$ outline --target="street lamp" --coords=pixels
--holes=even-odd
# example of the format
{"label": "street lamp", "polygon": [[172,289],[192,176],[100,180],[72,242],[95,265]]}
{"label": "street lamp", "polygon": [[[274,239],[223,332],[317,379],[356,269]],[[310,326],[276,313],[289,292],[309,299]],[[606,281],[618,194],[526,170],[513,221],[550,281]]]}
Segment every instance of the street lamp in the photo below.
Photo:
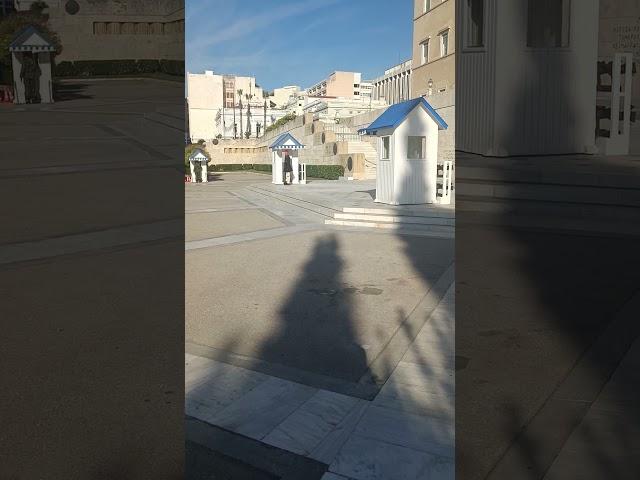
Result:
{"label": "street lamp", "polygon": [[431,96],[433,92],[433,87],[434,83],[431,77],[428,81],[428,95]]}

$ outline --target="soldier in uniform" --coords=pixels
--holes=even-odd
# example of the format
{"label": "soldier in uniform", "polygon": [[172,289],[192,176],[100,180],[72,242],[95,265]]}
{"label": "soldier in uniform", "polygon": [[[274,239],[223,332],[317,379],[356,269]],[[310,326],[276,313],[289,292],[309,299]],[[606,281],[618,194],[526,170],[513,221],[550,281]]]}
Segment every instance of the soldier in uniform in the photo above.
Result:
{"label": "soldier in uniform", "polygon": [[21,68],[20,77],[23,81],[25,86],[25,99],[26,103],[40,103],[39,90],[39,79],[41,71],[38,63],[31,52],[25,52],[23,55],[22,67]]}

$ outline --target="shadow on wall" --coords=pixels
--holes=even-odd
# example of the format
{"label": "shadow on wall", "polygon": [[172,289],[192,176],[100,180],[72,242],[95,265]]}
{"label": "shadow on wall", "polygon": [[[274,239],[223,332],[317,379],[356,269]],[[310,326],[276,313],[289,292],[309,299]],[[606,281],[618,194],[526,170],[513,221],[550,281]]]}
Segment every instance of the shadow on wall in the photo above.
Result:
{"label": "shadow on wall", "polygon": [[[582,216],[582,208],[565,201],[563,211],[551,202],[543,201],[544,195],[563,194],[567,176],[588,164],[601,168],[605,159],[575,154],[546,159],[536,157],[495,159],[475,157],[477,164],[493,165],[494,183],[509,184],[509,198],[499,199],[503,212],[490,215],[458,209],[456,223],[456,332],[457,353],[468,358],[468,367],[456,373],[456,421],[457,479],[544,478],[553,466],[560,468],[552,478],[632,478],[640,467],[628,449],[634,426],[640,424],[638,382],[619,383],[614,395],[619,423],[607,426],[596,432],[584,427],[578,450],[573,451],[571,470],[556,457],[637,335],[639,327],[627,325],[603,345],[596,342],[640,288],[640,269],[629,266],[640,264],[637,238],[598,233],[583,234],[561,231],[575,220],[625,223],[616,213],[617,206],[603,202],[602,190],[584,188],[592,204],[608,211],[599,219]],[[559,103],[538,108],[538,126],[550,125],[552,118],[563,120],[552,133],[556,140],[534,153],[554,153],[573,142],[571,128],[575,114],[570,100],[573,92],[569,74],[547,78],[556,60],[551,56],[532,56],[531,70],[512,99],[509,124],[514,128],[503,139],[512,146],[531,134],[542,143],[544,132],[523,131],[524,118],[539,99],[540,82],[551,83]],[[545,229],[514,226],[529,216],[546,221]],[[487,202],[483,197],[467,197],[466,203]],[[582,375],[579,384],[569,382],[579,370]],[[475,81],[461,73],[457,82]],[[616,175],[614,163],[606,174]],[[544,184],[539,180],[542,172],[545,176]]]}

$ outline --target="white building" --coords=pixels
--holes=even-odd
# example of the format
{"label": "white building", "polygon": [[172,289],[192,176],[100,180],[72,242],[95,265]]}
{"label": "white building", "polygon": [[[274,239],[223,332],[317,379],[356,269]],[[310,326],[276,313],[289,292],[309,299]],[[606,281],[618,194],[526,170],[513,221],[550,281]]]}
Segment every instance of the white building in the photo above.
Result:
{"label": "white building", "polygon": [[386,107],[386,102],[379,100],[374,100],[369,96],[361,98],[327,97],[306,97],[306,103],[302,110],[303,113],[314,113],[314,118],[329,122],[335,121],[344,118],[352,117],[360,114]]}
{"label": "white building", "polygon": [[[189,136],[192,142],[201,139],[208,141],[221,136],[225,138],[243,138],[248,130],[251,134],[254,138],[258,132],[262,135],[266,126],[270,126],[287,113],[284,109],[270,108],[270,98],[265,98],[263,89],[256,82],[254,77],[215,74],[212,70],[202,74],[187,73],[187,95]],[[266,119],[264,109],[265,101],[267,102]]]}
{"label": "white building", "polygon": [[358,131],[363,134],[377,136],[379,157],[376,178],[376,202],[395,205],[435,203],[437,194],[438,137],[440,130],[448,129],[446,123],[424,97],[419,98],[393,105],[367,127]]}
{"label": "white building", "polygon": [[585,153],[595,153],[596,99],[598,40],[599,0],[543,0],[467,0],[458,9],[459,40],[457,76],[464,80],[458,87],[456,103],[456,149],[491,156]]}
{"label": "white building", "polygon": [[373,98],[377,100],[384,100],[390,105],[403,102],[412,98],[411,91],[411,83],[412,61],[411,59],[384,71],[385,74],[373,80]]}
{"label": "white building", "polygon": [[286,86],[274,89],[272,94],[268,99],[275,104],[277,108],[286,108],[289,103],[294,96],[298,95],[301,91],[300,87],[296,86]]}

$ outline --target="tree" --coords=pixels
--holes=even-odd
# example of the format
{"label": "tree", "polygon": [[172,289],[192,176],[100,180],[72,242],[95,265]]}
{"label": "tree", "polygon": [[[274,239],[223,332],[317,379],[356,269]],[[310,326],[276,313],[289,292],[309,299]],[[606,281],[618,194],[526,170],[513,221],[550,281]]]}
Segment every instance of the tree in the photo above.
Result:
{"label": "tree", "polygon": [[243,91],[242,89],[238,89],[237,91],[239,98],[240,119],[240,138],[243,138],[242,131],[242,108],[243,110],[242,99]]}
{"label": "tree", "polygon": [[267,100],[269,96],[269,93],[264,91],[263,90],[264,106],[264,117],[263,124],[266,129],[267,121]]}
{"label": "tree", "polygon": [[25,28],[29,26],[34,26],[51,41],[55,48],[53,56],[60,54],[62,51],[62,47],[58,35],[47,26],[48,16],[41,11],[47,6],[44,2],[35,2],[29,11],[12,12],[0,21],[0,83],[12,83],[12,77],[11,73],[12,69],[11,53],[8,49],[10,44],[18,33]]}

